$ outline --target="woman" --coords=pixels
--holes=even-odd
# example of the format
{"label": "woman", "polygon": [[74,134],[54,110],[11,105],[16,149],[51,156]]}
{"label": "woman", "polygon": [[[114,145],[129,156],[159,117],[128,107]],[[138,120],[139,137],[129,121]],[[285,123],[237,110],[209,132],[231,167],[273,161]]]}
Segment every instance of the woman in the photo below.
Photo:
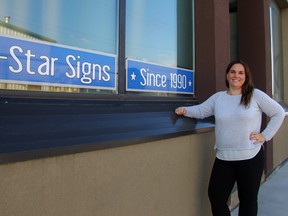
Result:
{"label": "woman", "polygon": [[[193,118],[204,118],[215,115],[215,131],[216,141],[215,145],[216,153],[216,157],[211,174],[208,191],[212,212],[214,216],[229,216],[230,213],[227,202],[236,181],[237,182],[239,201],[239,215],[244,216],[257,216],[257,197],[263,171],[264,165],[263,143],[270,140],[275,134],[282,124],[285,114],[283,108],[266,94],[258,89],[254,89],[250,70],[247,64],[242,61],[234,61],[229,64],[226,70],[226,82],[227,90],[216,93],[200,105],[185,107],[179,107],[174,111],[178,115],[182,115]],[[270,120],[265,129],[261,131],[262,112],[269,116]]]}

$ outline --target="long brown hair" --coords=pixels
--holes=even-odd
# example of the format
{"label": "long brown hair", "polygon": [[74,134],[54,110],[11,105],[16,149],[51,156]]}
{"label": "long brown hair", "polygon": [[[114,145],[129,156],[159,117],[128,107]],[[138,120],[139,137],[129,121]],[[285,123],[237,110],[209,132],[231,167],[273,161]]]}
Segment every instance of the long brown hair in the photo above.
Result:
{"label": "long brown hair", "polygon": [[241,64],[244,68],[245,72],[245,76],[246,78],[244,83],[242,87],[242,95],[240,103],[246,107],[248,107],[250,103],[252,96],[254,88],[254,86],[252,78],[252,74],[250,69],[248,65],[244,61],[240,60],[237,60],[230,62],[228,66],[227,67],[225,77],[226,85],[229,89],[229,83],[227,79],[227,75],[234,64]]}

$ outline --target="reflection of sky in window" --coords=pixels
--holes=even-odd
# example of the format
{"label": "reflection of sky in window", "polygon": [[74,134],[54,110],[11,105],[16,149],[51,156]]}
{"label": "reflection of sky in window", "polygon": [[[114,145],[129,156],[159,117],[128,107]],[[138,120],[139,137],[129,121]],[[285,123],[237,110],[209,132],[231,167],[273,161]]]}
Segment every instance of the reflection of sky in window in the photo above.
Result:
{"label": "reflection of sky in window", "polygon": [[177,49],[177,13],[176,15],[177,7],[177,0],[127,0],[127,24],[126,26],[127,30],[126,35],[127,53],[127,57],[137,59],[169,65],[173,66],[177,65],[176,59]]}
{"label": "reflection of sky in window", "polygon": [[48,0],[0,0],[0,16],[1,20],[4,20],[4,16],[11,16],[11,24],[15,25],[44,36],[54,39],[59,43],[83,48],[116,54],[117,50],[117,17],[118,5],[117,0]]}

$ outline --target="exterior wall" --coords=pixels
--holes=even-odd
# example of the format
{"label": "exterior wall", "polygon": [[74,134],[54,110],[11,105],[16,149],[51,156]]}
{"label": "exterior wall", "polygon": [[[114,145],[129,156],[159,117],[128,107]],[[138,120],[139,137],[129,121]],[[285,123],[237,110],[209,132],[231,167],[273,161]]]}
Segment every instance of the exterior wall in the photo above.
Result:
{"label": "exterior wall", "polygon": [[122,216],[136,215],[141,216],[153,215],[162,216],[173,216],[177,215],[188,216],[211,215],[207,192],[208,183],[214,156],[213,144],[214,140],[214,132],[181,137],[157,142],[141,144],[130,146],[64,156],[0,165],[0,189],[1,193],[0,202],[1,216],[13,216],[17,215],[26,216],[77,216],[81,215],[90,216],[109,216],[113,215]]}
{"label": "exterior wall", "polygon": [[288,159],[288,142],[287,144],[288,136],[287,132],[288,130],[288,117],[287,115],[283,123],[283,124],[273,139],[273,167],[274,169],[278,167],[280,165],[286,160]]}
{"label": "exterior wall", "polygon": [[225,89],[225,71],[230,59],[230,42],[229,19],[229,9],[229,0],[220,0],[216,1],[195,1],[195,45],[196,61],[195,78],[196,82],[195,86],[196,98],[201,102],[209,97],[217,91]]}
{"label": "exterior wall", "polygon": [[258,88],[266,92],[267,94],[272,95],[271,59],[270,38],[270,17],[269,12],[270,2],[266,0],[257,0],[253,1],[247,0],[238,1],[238,21],[239,25],[238,29],[239,51],[239,58],[247,62],[251,68],[253,75],[253,80],[257,88]]}
{"label": "exterior wall", "polygon": [[[287,143],[288,137],[287,133],[288,129],[288,118],[287,115],[282,126],[275,136],[273,140],[273,165],[274,169],[278,167],[282,163],[286,160],[288,159],[288,147]],[[281,10],[282,16],[282,27],[283,51],[283,56],[284,62],[283,60],[284,87],[284,100],[287,105],[288,102],[288,62],[284,60],[288,58],[288,30],[286,26],[287,26],[288,22],[288,9],[286,8]]]}
{"label": "exterior wall", "polygon": [[[154,142],[90,152],[0,165],[0,207],[2,216],[51,216],[95,215],[106,216],[116,215],[120,216],[141,215],[173,216],[177,215],[186,216],[207,216],[211,215],[207,192],[208,183],[214,156],[213,144],[214,140],[214,133],[210,132]],[[229,11],[222,8],[228,8],[229,0],[216,1],[195,1],[196,19],[195,27],[196,63],[196,97],[201,102],[216,91],[225,88],[224,77],[224,72],[230,57],[229,32]],[[256,86],[270,94],[271,90],[269,22],[269,1],[257,0],[240,0],[239,5],[239,57],[248,62],[255,74]],[[288,116],[273,140],[267,147],[268,169],[275,168],[288,158],[287,132],[288,122]],[[288,57],[287,25],[288,15],[288,9],[283,9],[283,40],[284,60]],[[285,100],[288,104],[288,62],[284,61]]]}
{"label": "exterior wall", "polygon": [[[256,87],[262,90],[268,94],[268,95],[272,96],[272,76],[271,71],[270,26],[270,17],[269,13],[270,1],[264,0],[257,0],[253,1],[247,0],[238,1],[238,34],[239,58],[245,61],[250,65],[253,75],[253,80]],[[266,158],[265,163],[265,172],[270,173],[273,169],[273,142],[271,139],[265,146],[265,154]],[[267,118],[264,116],[263,123],[267,122]]]}

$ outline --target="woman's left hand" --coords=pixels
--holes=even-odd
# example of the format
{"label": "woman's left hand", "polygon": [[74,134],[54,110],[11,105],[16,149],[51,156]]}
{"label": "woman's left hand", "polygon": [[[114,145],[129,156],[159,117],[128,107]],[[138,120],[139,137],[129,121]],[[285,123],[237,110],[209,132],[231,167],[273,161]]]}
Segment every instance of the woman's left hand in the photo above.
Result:
{"label": "woman's left hand", "polygon": [[266,141],[265,138],[261,133],[257,132],[252,132],[250,135],[250,140],[253,140],[254,142],[254,144],[263,143]]}

